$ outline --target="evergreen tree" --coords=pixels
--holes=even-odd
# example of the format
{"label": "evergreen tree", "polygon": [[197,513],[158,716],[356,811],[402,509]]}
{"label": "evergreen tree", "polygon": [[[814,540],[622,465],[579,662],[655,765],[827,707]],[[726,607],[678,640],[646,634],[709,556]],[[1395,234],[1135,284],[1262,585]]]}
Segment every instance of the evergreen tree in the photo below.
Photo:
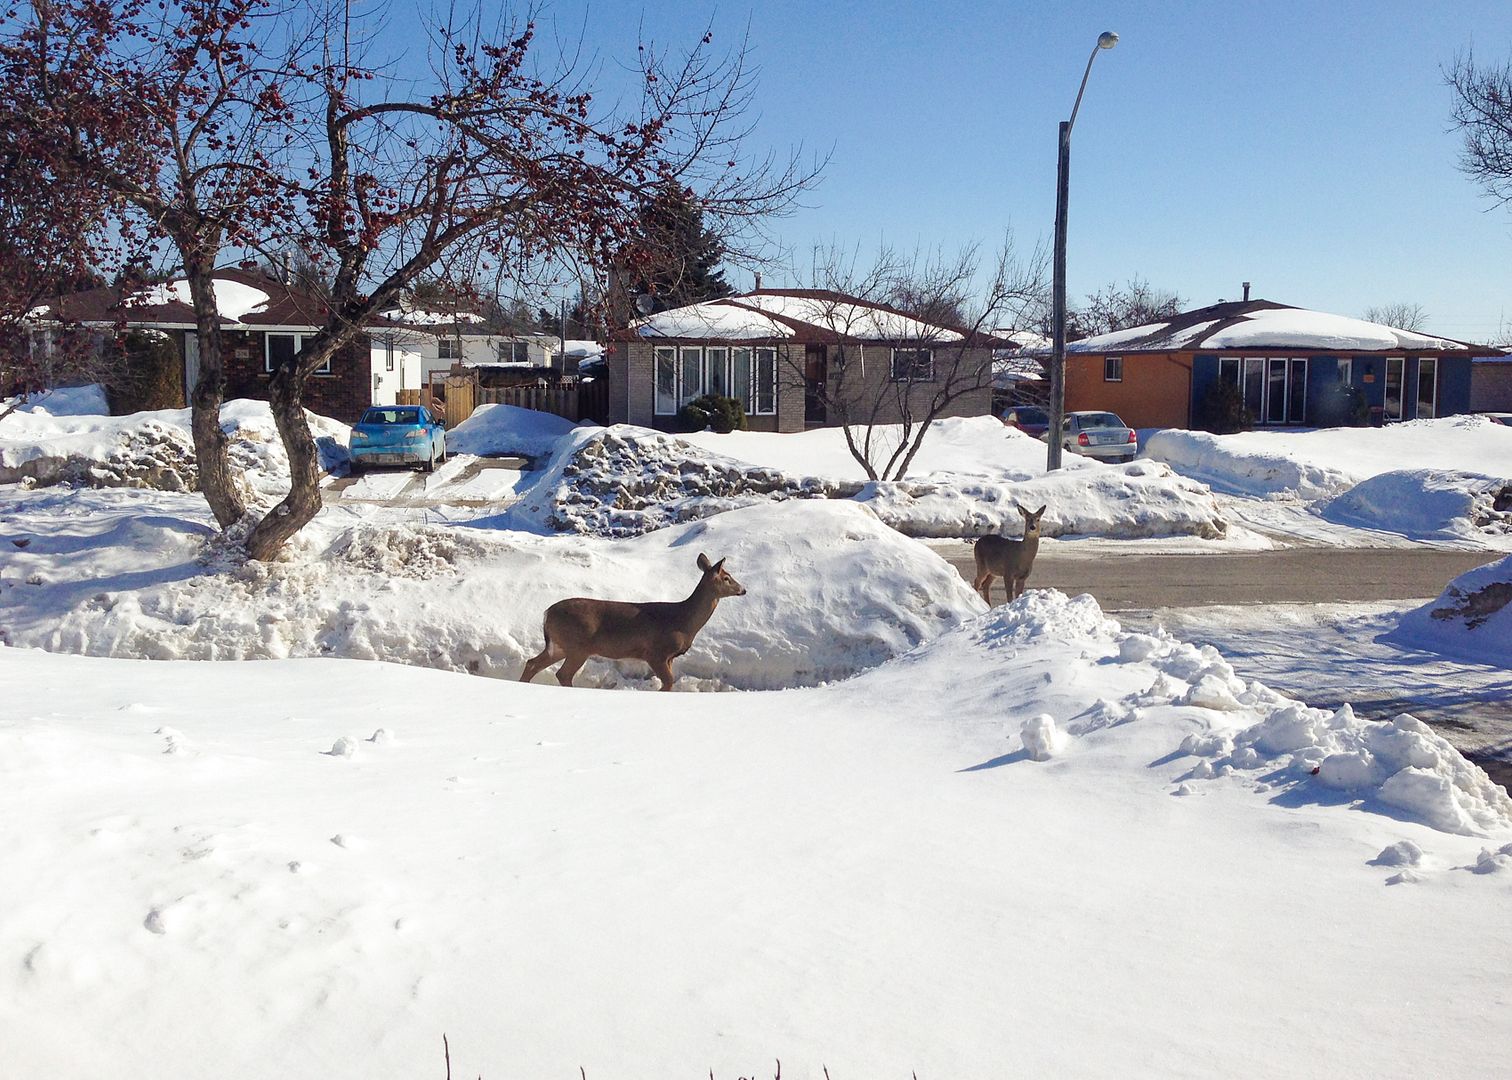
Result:
{"label": "evergreen tree", "polygon": [[734,292],[719,268],[727,249],[721,238],[705,226],[703,211],[689,191],[675,184],[664,184],[654,198],[642,205],[637,236],[623,250],[613,272],[609,296],[610,318],[619,326],[640,315],[727,296]]}

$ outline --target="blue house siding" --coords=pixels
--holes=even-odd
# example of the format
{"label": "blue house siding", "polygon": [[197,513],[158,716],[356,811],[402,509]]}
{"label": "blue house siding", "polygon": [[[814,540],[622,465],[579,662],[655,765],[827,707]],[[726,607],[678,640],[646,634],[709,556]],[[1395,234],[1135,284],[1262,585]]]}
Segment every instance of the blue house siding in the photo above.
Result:
{"label": "blue house siding", "polygon": [[1445,357],[1439,359],[1438,415],[1443,416],[1470,412],[1471,408],[1471,362],[1469,357]]}

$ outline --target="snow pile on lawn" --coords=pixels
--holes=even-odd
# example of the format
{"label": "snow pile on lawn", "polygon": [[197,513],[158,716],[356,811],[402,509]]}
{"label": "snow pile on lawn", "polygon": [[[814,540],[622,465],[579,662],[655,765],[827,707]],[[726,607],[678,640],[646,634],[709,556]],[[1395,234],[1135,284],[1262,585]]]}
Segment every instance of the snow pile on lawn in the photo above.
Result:
{"label": "snow pile on lawn", "polygon": [[550,454],[561,438],[574,429],[574,422],[552,414],[503,404],[485,404],[478,407],[469,418],[446,433],[447,453],[487,456],[519,456],[534,458]]}
{"label": "snow pile on lawn", "polygon": [[[95,487],[151,488],[166,491],[196,491],[197,475],[188,408],[112,416],[94,414],[54,415],[43,412],[13,414],[0,428],[0,483],[25,482],[42,485],[73,484]],[[267,403],[238,399],[223,404],[220,424],[230,439],[229,455],[233,469],[240,471],[254,500],[276,500],[288,489],[288,461]],[[338,422],[307,412],[306,416],[321,452],[322,465],[328,472],[345,462],[348,428]]]}
{"label": "snow pile on lawn", "polygon": [[1356,485],[1323,506],[1322,517],[1332,522],[1349,526],[1398,532],[1416,539],[1484,540],[1489,537],[1512,537],[1512,480],[1470,473],[1435,470],[1409,470],[1381,473]]}
{"label": "snow pile on lawn", "polygon": [[17,412],[42,413],[52,416],[71,416],[109,413],[109,409],[103,385],[93,383],[81,386],[56,388],[22,396],[23,400],[18,405],[15,398],[0,398],[0,414],[15,404]]}
{"label": "snow pile on lawn", "polygon": [[971,537],[1021,531],[1022,521],[1016,506],[1031,510],[1046,506],[1040,530],[1045,537],[1090,536],[1125,538],[1192,536],[1221,540],[1229,528],[1209,487],[1176,474],[1162,463],[1138,462],[1125,465],[1062,471],[1016,482],[997,482],[938,474],[927,479],[869,483],[857,497],[883,520],[906,535],[927,538]]}
{"label": "snow pile on lawn", "polygon": [[[541,617],[550,603],[573,595],[634,601],[683,599],[697,583],[696,555],[722,558],[749,594],[725,600],[676,670],[695,687],[756,689],[811,684],[855,674],[950,628],[984,607],[948,562],[885,527],[866,509],[839,501],[755,506],[624,542],[418,525],[313,526],[302,533],[286,562],[223,565],[209,548],[190,554],[184,549],[205,526],[164,513],[124,519],[105,510],[83,519],[59,503],[30,514],[32,543],[23,550],[0,551],[0,604],[12,644],[94,655],[198,660],[333,656],[383,660],[511,678],[542,648]],[[577,678],[580,685],[655,684],[644,664],[591,662]]]}
{"label": "snow pile on lawn", "polygon": [[[1010,481],[1025,480],[1045,473],[1046,444],[1008,427],[991,416],[937,419],[930,427],[906,475],[915,479],[934,473],[946,473]],[[867,481],[867,474],[848,449],[843,428],[825,427],[799,433],[731,432],[723,435],[710,432],[679,435],[679,439],[706,450],[759,466],[797,475],[816,475],[840,480]],[[901,426],[879,425],[871,429],[853,428],[853,434],[858,444],[870,436],[874,449],[871,458],[879,466],[885,463],[902,438]],[[1067,453],[1063,466],[1069,471],[1100,468],[1097,462]]]}
{"label": "snow pile on lawn", "polygon": [[[1209,489],[1161,465],[1143,462],[1117,467],[1085,462],[1052,475],[1027,465],[1024,446],[1043,456],[1043,446],[987,418],[985,427],[976,420],[943,423],[942,440],[924,461],[932,465],[956,460],[961,471],[928,473],[905,481],[865,483],[853,477],[858,467],[839,470],[834,450],[842,436],[834,432],[787,435],[670,436],[626,426],[583,430],[563,440],[536,482],[502,520],[513,527],[629,537],[756,502],[808,498],[855,498],[904,535],[934,538],[976,536],[1019,528],[1015,500],[1029,508],[1047,504],[1044,534],[1131,537],[1186,535],[1219,538],[1227,526]],[[809,449],[819,475],[786,471],[805,456],[780,442],[788,439]],[[711,450],[728,444],[744,457],[741,461]],[[754,456],[784,464],[748,464]]]}
{"label": "snow pile on lawn", "polygon": [[1388,639],[1404,646],[1465,657],[1512,669],[1512,555],[1455,577],[1437,599],[1407,614]]}
{"label": "snow pile on lawn", "polygon": [[1163,430],[1152,435],[1145,444],[1145,455],[1172,464],[1178,471],[1229,491],[1256,496],[1284,493],[1310,500],[1335,497],[1365,479],[1387,472],[1422,469],[1481,473],[1493,462],[1512,463],[1512,429],[1478,416],[1456,416],[1439,419],[1413,421],[1380,428],[1347,428],[1295,431],[1256,431],[1220,436],[1197,431]]}
{"label": "snow pile on lawn", "polygon": [[671,525],[696,520],[757,502],[836,497],[858,491],[859,483],[843,487],[829,480],[791,477],[775,469],[756,467],[695,448],[675,437],[632,426],[618,425],[608,428],[580,428],[558,441],[556,451],[538,478],[501,520],[510,527],[610,537],[638,536]]}

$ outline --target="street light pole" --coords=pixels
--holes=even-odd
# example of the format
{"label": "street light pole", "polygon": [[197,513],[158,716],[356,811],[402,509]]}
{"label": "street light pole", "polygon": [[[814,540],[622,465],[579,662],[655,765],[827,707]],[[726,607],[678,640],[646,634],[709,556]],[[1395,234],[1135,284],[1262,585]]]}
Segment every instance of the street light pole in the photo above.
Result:
{"label": "street light pole", "polygon": [[1052,299],[1053,340],[1050,370],[1050,420],[1047,456],[1047,471],[1057,471],[1062,465],[1061,431],[1064,423],[1065,405],[1066,265],[1070,145],[1070,137],[1093,62],[1100,50],[1110,49],[1119,42],[1117,33],[1108,31],[1101,34],[1088,60],[1069,120],[1059,123],[1056,216],[1054,237]]}

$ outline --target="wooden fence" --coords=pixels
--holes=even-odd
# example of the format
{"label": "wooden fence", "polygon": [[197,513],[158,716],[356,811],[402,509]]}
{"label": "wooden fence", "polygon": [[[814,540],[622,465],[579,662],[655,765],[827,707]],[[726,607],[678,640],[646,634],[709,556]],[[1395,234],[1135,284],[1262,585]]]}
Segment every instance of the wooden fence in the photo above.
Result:
{"label": "wooden fence", "polygon": [[470,374],[437,374],[430,385],[419,390],[400,390],[397,403],[423,405],[444,419],[449,429],[454,428],[469,417],[479,404],[502,404],[554,414],[573,421],[592,420],[602,423],[607,422],[608,386],[604,379],[585,381],[568,378],[555,382],[539,381],[533,384],[505,387],[484,387]]}

